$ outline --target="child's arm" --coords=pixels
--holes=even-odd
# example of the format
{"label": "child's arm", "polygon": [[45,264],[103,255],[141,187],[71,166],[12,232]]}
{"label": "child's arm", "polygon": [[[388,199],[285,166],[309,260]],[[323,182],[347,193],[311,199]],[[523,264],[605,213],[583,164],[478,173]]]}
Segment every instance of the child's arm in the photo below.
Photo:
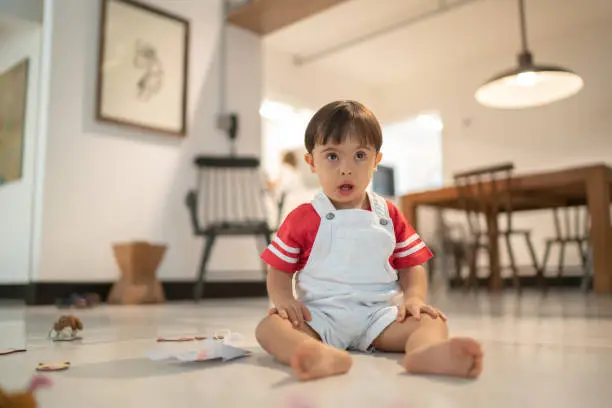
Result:
{"label": "child's arm", "polygon": [[407,316],[412,316],[416,319],[420,319],[421,313],[426,313],[435,318],[439,316],[446,321],[446,317],[437,309],[425,303],[428,289],[427,273],[423,265],[432,258],[433,254],[422,239],[395,206],[388,202],[389,213],[394,225],[396,244],[393,257],[393,266],[398,272],[399,284],[403,292],[403,300],[398,309],[398,321],[404,321]]}
{"label": "child's arm", "polygon": [[311,317],[307,308],[294,297],[292,279],[293,275],[279,270],[270,266],[267,278],[267,287],[270,298],[275,306],[273,313],[278,313],[282,318],[290,320],[295,327],[303,325],[304,321],[310,321]]}
{"label": "child's arm", "polygon": [[417,265],[410,267],[398,270],[399,284],[403,292],[403,297],[402,302],[398,308],[398,316],[397,320],[401,322],[405,320],[407,316],[412,316],[419,321],[422,312],[434,318],[440,317],[445,321],[447,320],[446,316],[438,309],[430,305],[426,304],[427,290],[428,286],[427,273],[425,269],[422,265]]}
{"label": "child's arm", "polygon": [[418,299],[424,303],[426,302],[428,286],[427,274],[425,268],[421,265],[411,267],[398,270],[399,279],[399,283],[404,295],[404,299],[411,299],[413,298]]}
{"label": "child's arm", "polygon": [[273,267],[269,267],[267,278],[267,288],[270,298],[275,305],[277,305],[279,301],[284,301],[294,299],[292,287],[292,281],[293,275],[279,270]]}

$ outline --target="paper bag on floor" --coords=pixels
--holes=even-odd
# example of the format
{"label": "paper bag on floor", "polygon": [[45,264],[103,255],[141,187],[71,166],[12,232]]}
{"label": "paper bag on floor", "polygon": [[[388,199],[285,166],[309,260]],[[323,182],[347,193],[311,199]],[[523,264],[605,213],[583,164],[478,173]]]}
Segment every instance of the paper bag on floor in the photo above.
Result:
{"label": "paper bag on floor", "polygon": [[154,350],[147,353],[147,355],[152,361],[171,360],[177,360],[183,362],[203,361],[220,359],[224,362],[251,355],[249,351],[228,345],[218,341],[209,339],[201,342],[197,347],[192,350],[180,351],[174,351]]}

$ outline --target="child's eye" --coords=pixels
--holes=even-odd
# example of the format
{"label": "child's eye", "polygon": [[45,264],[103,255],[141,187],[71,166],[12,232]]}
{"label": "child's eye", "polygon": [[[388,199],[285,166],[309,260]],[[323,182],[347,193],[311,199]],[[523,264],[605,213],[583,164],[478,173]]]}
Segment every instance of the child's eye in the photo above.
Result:
{"label": "child's eye", "polygon": [[356,157],[358,160],[362,160],[366,158],[367,156],[368,155],[364,152],[360,152],[362,151],[356,153]]}
{"label": "child's eye", "polygon": [[333,153],[330,153],[327,155],[327,159],[331,161],[334,161],[338,159],[338,158],[337,154]]}

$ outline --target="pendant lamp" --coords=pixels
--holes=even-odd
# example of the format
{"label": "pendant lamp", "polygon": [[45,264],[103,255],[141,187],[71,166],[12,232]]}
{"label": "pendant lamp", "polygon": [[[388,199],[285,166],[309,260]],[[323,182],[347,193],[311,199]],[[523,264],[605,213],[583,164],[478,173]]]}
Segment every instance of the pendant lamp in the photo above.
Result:
{"label": "pendant lamp", "polygon": [[556,66],[535,64],[532,55],[527,46],[527,41],[524,0],[518,0],[521,32],[522,49],[518,57],[518,66],[494,77],[477,89],[475,96],[476,100],[484,106],[503,109],[520,109],[545,105],[572,96],[581,90],[583,86],[582,78],[570,70]]}

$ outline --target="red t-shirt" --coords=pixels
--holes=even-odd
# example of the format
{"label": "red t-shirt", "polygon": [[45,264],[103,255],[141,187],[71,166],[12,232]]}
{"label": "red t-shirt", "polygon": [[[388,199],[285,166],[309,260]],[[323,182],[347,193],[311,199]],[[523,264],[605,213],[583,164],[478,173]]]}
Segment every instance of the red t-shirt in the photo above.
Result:
{"label": "red t-shirt", "polygon": [[[279,270],[289,273],[294,273],[301,270],[306,265],[316,237],[320,223],[320,217],[310,202],[299,206],[289,213],[272,242],[261,255],[261,259],[269,265]],[[388,210],[394,229],[396,241],[396,248],[389,260],[391,266],[397,270],[423,264],[432,258],[433,254],[401,213],[396,206],[387,201]]]}

